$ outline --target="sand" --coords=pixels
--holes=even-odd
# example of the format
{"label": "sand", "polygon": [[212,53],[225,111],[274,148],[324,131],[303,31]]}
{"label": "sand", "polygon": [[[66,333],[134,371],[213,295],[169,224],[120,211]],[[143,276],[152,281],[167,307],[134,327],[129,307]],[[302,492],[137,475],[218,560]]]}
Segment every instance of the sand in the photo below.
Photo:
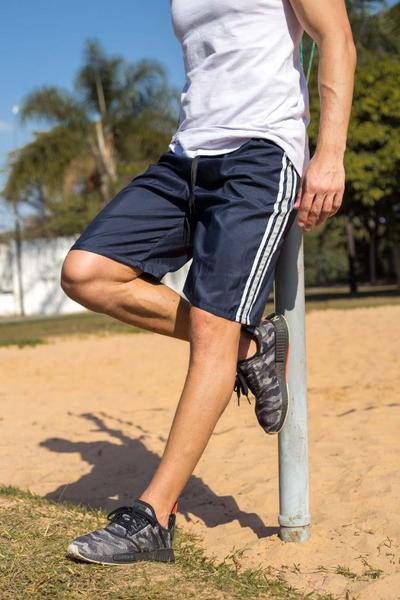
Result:
{"label": "sand", "polygon": [[[390,306],[378,309],[328,310],[307,315],[312,532],[311,541],[302,545],[282,543],[277,536],[277,438],[264,435],[245,399],[238,408],[234,395],[180,501],[179,524],[200,534],[208,553],[220,558],[237,551],[244,566],[263,566],[305,592],[316,590],[334,593],[337,598],[387,600],[400,599],[400,469],[399,465],[400,433],[400,307]],[[59,338],[36,348],[0,348],[2,369],[0,407],[1,483],[29,489],[44,496],[110,508],[129,501],[141,491],[159,460],[185,374],[188,358],[188,344],[151,334]]]}

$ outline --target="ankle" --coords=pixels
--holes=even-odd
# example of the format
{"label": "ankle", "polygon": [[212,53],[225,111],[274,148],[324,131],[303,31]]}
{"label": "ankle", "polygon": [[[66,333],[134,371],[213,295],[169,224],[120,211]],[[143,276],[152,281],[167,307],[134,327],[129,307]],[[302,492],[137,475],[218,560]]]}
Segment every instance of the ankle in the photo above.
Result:
{"label": "ankle", "polygon": [[160,525],[165,528],[168,528],[169,519],[173,505],[169,506],[164,502],[148,493],[144,492],[138,499],[141,500],[149,504],[153,509]]}
{"label": "ankle", "polygon": [[257,345],[254,339],[249,333],[242,329],[239,342],[238,353],[238,360],[244,360],[250,357],[255,355],[257,351]]}

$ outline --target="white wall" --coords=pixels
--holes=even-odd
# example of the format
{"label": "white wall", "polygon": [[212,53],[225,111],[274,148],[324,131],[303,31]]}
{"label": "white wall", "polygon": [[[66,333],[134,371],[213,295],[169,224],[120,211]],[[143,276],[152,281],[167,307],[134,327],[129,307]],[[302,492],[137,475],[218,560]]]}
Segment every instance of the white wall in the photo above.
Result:
{"label": "white wall", "polygon": [[[21,253],[22,281],[25,315],[49,315],[79,312],[84,309],[65,295],[60,286],[60,274],[63,261],[75,238],[59,237],[61,238],[28,240],[22,242]],[[20,315],[19,286],[15,242],[13,241],[8,244],[0,244],[0,316]],[[162,281],[180,292],[184,282],[189,265],[189,263],[178,272],[169,274]]]}
{"label": "white wall", "polygon": [[[27,315],[43,315],[60,314],[81,311],[82,307],[68,298],[59,285],[61,266],[66,255],[75,238],[56,238],[48,239],[24,240],[21,245],[21,261],[22,283],[25,313]],[[16,245],[14,241],[6,245],[0,244],[0,315],[15,315],[20,314],[19,288],[16,249]]]}

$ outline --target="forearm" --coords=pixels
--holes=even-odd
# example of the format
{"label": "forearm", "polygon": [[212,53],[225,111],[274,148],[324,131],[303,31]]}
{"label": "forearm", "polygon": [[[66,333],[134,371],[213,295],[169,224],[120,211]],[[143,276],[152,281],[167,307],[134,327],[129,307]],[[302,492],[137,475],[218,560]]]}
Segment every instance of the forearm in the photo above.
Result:
{"label": "forearm", "polygon": [[295,205],[298,210],[298,224],[306,230],[324,222],[328,216],[332,216],[339,210],[343,198],[345,179],[343,162],[351,107],[356,59],[356,54],[351,29],[346,10],[345,0],[330,0],[326,3],[319,0],[290,0],[294,11],[307,33],[317,42],[320,56],[318,79],[320,102],[320,123],[316,151],[303,173],[301,183]]}
{"label": "forearm", "polygon": [[351,108],[356,60],[356,53],[352,37],[346,32],[337,31],[326,35],[318,36],[317,42],[319,53],[318,85],[320,100],[320,118],[317,144],[315,155],[328,157],[333,160],[342,160],[346,146],[347,133]]}

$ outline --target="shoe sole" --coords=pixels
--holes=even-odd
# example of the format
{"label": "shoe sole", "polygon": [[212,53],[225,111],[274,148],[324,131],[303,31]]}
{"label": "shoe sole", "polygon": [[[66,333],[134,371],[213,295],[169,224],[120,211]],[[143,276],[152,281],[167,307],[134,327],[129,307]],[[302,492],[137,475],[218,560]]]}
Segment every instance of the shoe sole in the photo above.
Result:
{"label": "shoe sole", "polygon": [[171,563],[175,562],[175,558],[173,549],[159,549],[154,551],[138,553],[134,553],[128,557],[129,559],[122,560],[102,561],[89,558],[81,554],[75,544],[70,544],[67,550],[67,556],[71,558],[90,563],[114,566],[125,564],[130,564],[143,561]]}
{"label": "shoe sole", "polygon": [[290,398],[287,380],[287,371],[290,345],[289,347],[289,331],[286,319],[283,315],[275,315],[271,320],[275,330],[275,370],[280,390],[282,395],[283,417],[278,428],[274,431],[265,433],[272,435],[280,433],[284,427],[289,410],[289,398]]}

